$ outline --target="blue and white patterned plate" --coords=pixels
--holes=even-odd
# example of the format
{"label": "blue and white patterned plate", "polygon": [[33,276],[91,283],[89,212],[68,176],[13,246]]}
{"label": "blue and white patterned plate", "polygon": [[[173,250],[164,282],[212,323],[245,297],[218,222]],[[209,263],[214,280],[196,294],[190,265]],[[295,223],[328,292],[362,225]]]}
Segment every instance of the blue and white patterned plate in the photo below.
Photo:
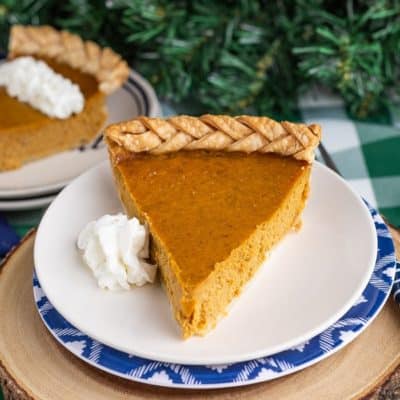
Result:
{"label": "blue and white patterned plate", "polygon": [[64,346],[79,358],[98,368],[115,375],[131,380],[154,385],[182,388],[207,389],[247,385],[277,378],[305,368],[331,355],[349,343],[367,327],[380,311],[390,293],[394,278],[396,263],[393,243],[388,229],[375,209],[369,207],[375,225],[378,241],[378,254],[373,273],[361,297],[342,318],[319,335],[297,347],[266,357],[244,362],[222,365],[212,365],[196,366],[165,363],[142,358],[124,353],[104,345],[82,333],[64,319],[54,308],[47,298],[35,275],[33,281],[34,298],[41,317],[52,335]]}

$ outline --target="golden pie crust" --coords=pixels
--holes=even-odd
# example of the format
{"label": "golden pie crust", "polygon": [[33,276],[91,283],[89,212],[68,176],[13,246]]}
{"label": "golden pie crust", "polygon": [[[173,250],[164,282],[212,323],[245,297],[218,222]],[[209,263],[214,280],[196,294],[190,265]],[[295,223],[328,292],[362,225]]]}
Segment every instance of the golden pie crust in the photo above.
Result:
{"label": "golden pie crust", "polygon": [[236,151],[247,153],[257,152],[264,153],[274,153],[286,156],[292,156],[296,159],[311,163],[314,158],[314,150],[318,146],[321,136],[321,129],[319,125],[313,125],[297,124],[286,121],[278,122],[266,117],[249,116],[245,115],[236,117],[207,114],[199,117],[185,116],[177,116],[166,119],[143,117],[109,126],[106,133],[108,138],[133,153],[146,152],[154,154],[160,154],[184,150],[203,150]]}
{"label": "golden pie crust", "polygon": [[83,72],[93,75],[98,81],[100,91],[106,94],[109,94],[117,89],[125,82],[129,75],[129,66],[119,55],[109,48],[103,48],[91,41],[85,41],[79,36],[66,31],[59,31],[49,26],[31,26],[13,25],[10,32],[9,51],[9,57],[12,58],[23,55],[29,55],[40,58],[47,58],[52,59],[60,63],[66,64]]}
{"label": "golden pie crust", "polygon": [[266,117],[205,115],[201,117],[180,116],[164,119],[142,117],[107,127],[105,136],[118,192],[128,215],[136,217],[150,229],[150,256],[157,265],[175,317],[180,326],[184,338],[208,333],[226,313],[228,306],[240,293],[262,264],[268,252],[290,231],[299,229],[302,211],[309,193],[309,181],[314,153],[321,136],[320,126],[276,122]]}

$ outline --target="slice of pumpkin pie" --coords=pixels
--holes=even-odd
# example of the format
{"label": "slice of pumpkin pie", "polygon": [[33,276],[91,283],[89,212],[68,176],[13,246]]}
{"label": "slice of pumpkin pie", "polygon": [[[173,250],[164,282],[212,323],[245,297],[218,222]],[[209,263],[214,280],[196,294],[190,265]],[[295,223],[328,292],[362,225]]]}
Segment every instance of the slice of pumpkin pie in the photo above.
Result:
{"label": "slice of pumpkin pie", "polygon": [[8,59],[0,65],[0,171],[19,168],[25,163],[86,144],[95,138],[103,127],[107,117],[106,97],[121,86],[127,79],[130,71],[127,63],[110,48],[102,48],[92,41],[85,41],[80,37],[65,31],[59,31],[49,26],[30,26],[14,25],[10,32]]}
{"label": "slice of pumpkin pie", "polygon": [[315,148],[320,144],[320,126],[275,121],[266,117],[242,116],[204,115],[200,117],[180,116],[164,119],[143,117],[109,126],[106,130],[106,138],[116,185],[122,202],[129,216],[135,216],[148,226],[151,239],[150,249],[152,261],[157,263],[176,319],[180,325],[185,338],[195,335],[203,335],[215,326],[230,304],[263,263],[269,250],[289,232],[300,226],[300,219],[309,191],[309,182]]}

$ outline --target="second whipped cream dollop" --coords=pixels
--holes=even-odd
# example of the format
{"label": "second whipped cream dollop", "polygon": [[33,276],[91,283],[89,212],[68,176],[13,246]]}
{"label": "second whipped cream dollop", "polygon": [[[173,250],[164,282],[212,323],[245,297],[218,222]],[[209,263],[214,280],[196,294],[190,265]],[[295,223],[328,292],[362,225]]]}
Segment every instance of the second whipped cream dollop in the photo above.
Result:
{"label": "second whipped cream dollop", "polygon": [[84,97],[80,90],[79,86],[51,69],[47,64],[31,57],[20,57],[0,65],[0,86],[5,86],[9,96],[16,97],[19,101],[28,103],[34,108],[51,117],[62,119],[70,117],[74,113],[78,113],[82,111],[84,106]]}
{"label": "second whipped cream dollop", "polygon": [[141,286],[148,282],[154,282],[156,271],[156,266],[148,264],[144,261],[148,256],[148,234],[144,226],[135,218],[129,219],[123,214],[106,215],[95,221],[90,222],[80,233],[77,244],[79,249],[83,251],[83,259],[92,271],[100,287],[112,290],[125,289],[130,289],[130,284]]}

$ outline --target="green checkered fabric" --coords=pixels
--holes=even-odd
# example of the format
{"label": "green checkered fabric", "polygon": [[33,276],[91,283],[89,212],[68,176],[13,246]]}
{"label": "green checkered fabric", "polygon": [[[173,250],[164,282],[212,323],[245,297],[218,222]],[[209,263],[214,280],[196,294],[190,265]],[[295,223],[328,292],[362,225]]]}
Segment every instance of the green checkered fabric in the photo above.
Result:
{"label": "green checkered fabric", "polygon": [[[323,143],[338,169],[343,176],[357,192],[375,207],[394,225],[400,226],[400,105],[391,106],[380,121],[361,122],[350,119],[341,104],[333,106],[319,107],[302,107],[302,115],[304,122],[316,122],[321,124],[323,129]],[[322,161],[321,156],[317,154],[317,158]]]}

